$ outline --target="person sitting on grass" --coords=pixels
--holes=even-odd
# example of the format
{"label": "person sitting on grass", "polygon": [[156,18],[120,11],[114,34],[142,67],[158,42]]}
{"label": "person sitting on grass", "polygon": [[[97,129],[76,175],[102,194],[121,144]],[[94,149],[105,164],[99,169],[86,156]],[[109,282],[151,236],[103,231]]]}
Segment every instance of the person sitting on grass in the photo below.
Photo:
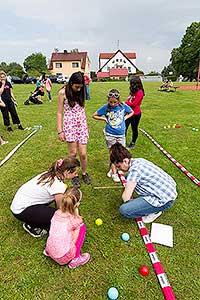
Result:
{"label": "person sitting on grass", "polygon": [[[104,133],[106,141],[107,147],[110,148],[114,144],[119,141],[124,147],[126,143],[125,132],[126,129],[125,120],[131,117],[134,113],[130,107],[120,101],[120,92],[116,89],[111,89],[107,96],[108,103],[100,108],[93,114],[93,118],[97,120],[101,120],[106,122]],[[115,166],[111,164],[109,172],[108,171],[107,176],[112,178],[114,182],[120,182]]]}
{"label": "person sitting on grass", "polygon": [[[141,158],[132,158],[130,152],[119,143],[115,143],[110,149],[110,160],[118,170],[126,171],[128,172],[126,178],[127,182],[122,196],[124,203],[120,207],[120,212],[122,216],[133,219],[141,217],[144,223],[148,223],[152,222],[161,215],[163,211],[171,207],[174,203],[177,196],[176,183],[173,178],[160,168],[148,160]],[[138,194],[137,198],[133,199],[132,195],[134,191]]]}
{"label": "person sitting on grass", "polygon": [[[35,237],[39,237],[47,233],[50,227],[51,218],[60,206],[66,187],[64,183],[64,179],[71,179],[77,176],[78,170],[80,166],[80,162],[74,157],[68,157],[65,159],[60,159],[54,162],[48,171],[38,175],[27,182],[21,186],[14,197],[10,208],[14,216],[19,220],[23,222],[23,226],[24,230],[28,232],[31,236]],[[56,207],[48,206],[55,201]]]}
{"label": "person sitting on grass", "polygon": [[83,222],[82,218],[79,214],[78,210],[82,196],[82,192],[78,189],[74,188],[68,188],[64,194],[62,198],[60,207],[55,213],[51,221],[49,236],[47,240],[46,247],[43,254],[50,257],[60,265],[68,265],[69,268],[73,269],[88,262],[91,256],[87,253],[80,254],[80,251],[83,244],[86,232],[86,226]]}

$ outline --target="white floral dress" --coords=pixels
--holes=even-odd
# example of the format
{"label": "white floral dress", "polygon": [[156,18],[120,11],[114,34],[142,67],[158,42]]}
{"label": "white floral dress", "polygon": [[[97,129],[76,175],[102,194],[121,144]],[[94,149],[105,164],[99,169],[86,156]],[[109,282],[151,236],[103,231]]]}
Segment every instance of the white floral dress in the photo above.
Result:
{"label": "white floral dress", "polygon": [[87,143],[89,136],[88,126],[87,123],[85,111],[84,107],[81,107],[77,102],[74,107],[70,107],[66,98],[64,101],[64,124],[63,128],[65,135],[66,141],[69,142],[77,142],[81,144],[87,144]]}

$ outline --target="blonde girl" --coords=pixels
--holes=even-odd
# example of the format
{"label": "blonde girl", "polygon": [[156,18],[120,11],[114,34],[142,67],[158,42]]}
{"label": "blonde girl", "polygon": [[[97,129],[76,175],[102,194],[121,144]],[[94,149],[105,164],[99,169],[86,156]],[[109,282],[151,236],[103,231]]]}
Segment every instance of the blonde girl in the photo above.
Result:
{"label": "blonde girl", "polygon": [[73,188],[68,188],[62,197],[61,206],[55,213],[51,221],[51,225],[49,235],[44,253],[45,255],[50,257],[54,260],[60,265],[64,265],[68,264],[68,267],[73,269],[88,262],[91,256],[87,253],[80,254],[80,251],[83,244],[86,232],[86,227],[83,221],[81,216],[79,216],[78,208],[82,197],[82,193],[79,189]]}
{"label": "blonde girl", "polygon": [[[121,102],[120,98],[120,94],[117,89],[113,89],[108,92],[107,99],[108,103],[100,108],[93,114],[93,118],[97,120],[101,120],[106,122],[104,133],[106,141],[107,147],[110,148],[114,144],[119,141],[124,147],[126,143],[125,138],[125,131],[126,127],[125,124],[125,120],[131,117],[133,113],[132,109],[127,105]],[[112,166],[107,174],[108,177],[112,177],[113,181],[117,182],[121,181],[118,176],[117,171],[114,165],[110,165]]]}

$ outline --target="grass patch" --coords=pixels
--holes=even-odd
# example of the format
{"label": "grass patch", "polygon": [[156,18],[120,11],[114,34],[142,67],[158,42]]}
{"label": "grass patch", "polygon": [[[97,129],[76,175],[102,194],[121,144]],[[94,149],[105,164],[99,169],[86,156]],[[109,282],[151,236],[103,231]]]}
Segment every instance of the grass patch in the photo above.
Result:
{"label": "grass patch", "polygon": [[[106,94],[112,88],[118,88],[124,101],[128,92],[128,83],[124,82],[91,83],[91,100],[86,102],[86,110],[90,132],[90,137],[88,145],[88,172],[92,179],[92,186],[82,185],[83,199],[80,209],[82,215],[87,226],[87,234],[83,249],[91,254],[91,261],[84,266],[73,270],[59,266],[51,260],[43,256],[42,252],[45,245],[46,237],[35,239],[28,235],[22,228],[22,224],[13,217],[9,208],[15,193],[22,184],[37,174],[47,169],[54,160],[67,155],[67,145],[58,141],[56,126],[57,92],[61,86],[53,84],[53,102],[49,103],[45,95],[44,105],[32,105],[26,106],[22,103],[28,98],[29,92],[35,88],[31,85],[14,85],[14,92],[19,104],[17,109],[23,126],[28,127],[39,125],[44,126],[27,142],[1,167],[0,190],[1,201],[0,208],[0,228],[1,266],[0,281],[1,299],[10,299],[14,300],[31,299],[53,300],[58,299],[85,300],[96,300],[107,299],[107,291],[109,287],[114,286],[119,290],[119,299],[152,300],[161,300],[163,296],[135,221],[122,218],[118,211],[121,200],[121,189],[95,190],[94,186],[116,185],[105,176],[108,169],[108,154],[103,135],[104,122],[92,120],[92,114],[102,105],[106,102]],[[132,153],[135,157],[143,157],[160,166],[177,181],[178,197],[174,206],[159,218],[159,222],[173,226],[174,230],[174,249],[156,245],[157,252],[178,300],[199,299],[200,289],[198,282],[200,257],[199,252],[199,214],[200,208],[199,195],[200,189],[172,163],[143,134],[139,133],[137,144]],[[158,92],[159,83],[144,83],[146,96],[143,101],[140,127],[144,129],[156,139],[160,145],[199,179],[199,148],[200,132],[192,132],[192,127],[199,128],[199,113],[200,109],[199,94],[194,91],[186,91],[178,89],[175,93]],[[10,143],[0,147],[0,159],[4,158],[18,143],[28,135],[29,131],[20,131],[15,128],[14,132],[7,133],[1,121],[0,132]],[[138,270],[142,264],[149,265],[151,272],[147,278],[140,277]],[[132,239],[127,243],[122,242],[120,237],[123,232],[128,232]],[[182,125],[180,129],[164,129],[164,125],[173,125],[174,123]],[[99,216],[103,221],[103,225],[99,227],[94,223]],[[131,134],[129,129],[127,141],[129,142]]]}

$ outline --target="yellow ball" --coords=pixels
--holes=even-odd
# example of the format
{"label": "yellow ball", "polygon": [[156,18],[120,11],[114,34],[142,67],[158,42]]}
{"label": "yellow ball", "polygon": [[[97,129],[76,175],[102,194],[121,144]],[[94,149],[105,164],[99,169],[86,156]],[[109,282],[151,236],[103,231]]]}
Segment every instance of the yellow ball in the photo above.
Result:
{"label": "yellow ball", "polygon": [[102,219],[98,218],[95,220],[95,224],[98,226],[102,225],[103,222]]}

